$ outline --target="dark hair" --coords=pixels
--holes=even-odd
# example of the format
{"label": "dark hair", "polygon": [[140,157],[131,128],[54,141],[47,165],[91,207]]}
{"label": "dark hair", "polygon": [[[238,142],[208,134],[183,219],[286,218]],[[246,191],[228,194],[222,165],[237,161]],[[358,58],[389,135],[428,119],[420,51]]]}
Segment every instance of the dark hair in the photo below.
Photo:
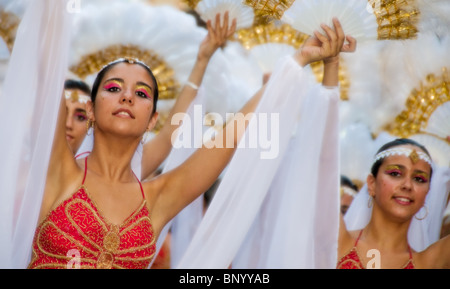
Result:
{"label": "dark hair", "polygon": [[153,73],[149,67],[143,63],[139,61],[133,61],[123,58],[125,59],[119,59],[110,63],[103,68],[97,75],[93,84],[91,95],[92,102],[95,104],[95,101],[99,86],[104,77],[107,72],[113,68],[117,64],[126,62],[127,63],[137,64],[144,68],[148,73],[152,79],[154,83],[155,87],[154,92],[154,96],[153,109],[152,114],[156,113],[156,108],[159,94],[158,87],[158,83]]}
{"label": "dark hair", "polygon": [[[377,154],[390,148],[403,145],[411,145],[415,146],[419,148],[424,152],[431,158],[431,157],[427,149],[422,145],[415,141],[411,139],[404,138],[400,138],[389,142],[385,144],[378,150],[376,154]],[[371,168],[371,174],[375,177],[376,177],[379,169],[385,158],[381,158],[374,163]],[[432,167],[430,173],[430,177],[431,179],[432,171]]]}
{"label": "dark hair", "polygon": [[91,95],[91,90],[88,84],[80,80],[71,79],[67,79],[64,84],[64,89],[77,89],[82,91],[88,95]]}
{"label": "dark hair", "polygon": [[342,186],[346,186],[358,192],[358,188],[353,182],[350,178],[344,175],[341,175],[340,180],[340,185]]}

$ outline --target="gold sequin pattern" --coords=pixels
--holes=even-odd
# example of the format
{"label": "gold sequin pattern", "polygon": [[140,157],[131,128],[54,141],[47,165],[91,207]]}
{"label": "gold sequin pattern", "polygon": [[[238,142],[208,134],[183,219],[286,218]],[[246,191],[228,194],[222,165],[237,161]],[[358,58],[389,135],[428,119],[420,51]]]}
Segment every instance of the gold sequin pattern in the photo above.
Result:
{"label": "gold sequin pattern", "polygon": [[243,3],[248,6],[253,7],[256,19],[256,22],[261,23],[266,23],[270,22],[274,20],[280,20],[287,9],[293,4],[295,0],[244,0]]}
{"label": "gold sequin pattern", "polygon": [[443,67],[441,75],[432,73],[427,75],[426,79],[420,83],[419,87],[412,90],[405,103],[405,109],[400,114],[395,117],[395,122],[385,129],[395,136],[402,137],[409,137],[412,135],[420,133],[426,133],[424,130],[427,126],[430,117],[437,107],[450,100],[449,72],[447,67]]}
{"label": "gold sequin pattern", "polygon": [[297,49],[304,43],[309,36],[296,30],[291,26],[287,24],[277,25],[272,22],[272,23],[256,25],[250,28],[240,29],[236,32],[234,39],[240,42],[246,49],[250,49],[258,45],[269,43],[278,43],[287,44],[292,46]]}
{"label": "gold sequin pattern", "polygon": [[416,38],[418,30],[417,26],[419,19],[420,12],[415,1],[413,0],[367,0],[373,9],[373,12],[377,19],[378,29],[378,39],[381,40],[409,39]]}
{"label": "gold sequin pattern", "polygon": [[188,7],[192,9],[195,9],[198,4],[201,0],[184,0],[181,2],[185,2],[183,3],[187,4]]}

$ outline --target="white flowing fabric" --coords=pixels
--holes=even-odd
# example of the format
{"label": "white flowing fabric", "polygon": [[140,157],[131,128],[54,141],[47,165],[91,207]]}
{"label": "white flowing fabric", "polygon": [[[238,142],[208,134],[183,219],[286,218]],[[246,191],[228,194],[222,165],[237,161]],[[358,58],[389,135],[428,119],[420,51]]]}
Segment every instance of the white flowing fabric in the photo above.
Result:
{"label": "white flowing fabric", "polygon": [[[303,105],[295,136],[290,141],[288,149],[267,194],[265,201],[240,251],[233,262],[233,268],[255,268],[286,269],[299,268],[303,269],[326,268],[334,268],[337,260],[337,242],[339,221],[339,170],[338,123],[337,119],[339,95],[338,88],[331,91],[321,91],[308,95]],[[309,125],[312,120],[315,125]]]}
{"label": "white flowing fabric", "polygon": [[39,215],[55,127],[68,64],[68,55],[71,32],[70,14],[66,10],[68,1],[34,0],[29,2],[17,32],[14,48],[10,60],[1,98],[0,113],[0,134],[2,138],[0,149],[3,153],[0,177],[0,210],[1,214],[0,233],[0,268],[26,268],[30,260],[32,243]]}
{"label": "white flowing fabric", "polygon": [[[185,208],[163,228],[157,241],[157,247],[155,255],[157,255],[162,246],[169,231],[171,231],[171,245],[170,249],[171,261],[171,268],[181,258],[199,225],[203,216],[203,194]],[[203,131],[194,132],[196,123],[200,122],[202,124],[203,113],[200,115],[196,113],[195,107],[199,105],[203,107],[204,99],[204,88],[200,87],[196,97],[188,109],[181,125],[178,130],[178,136],[163,168],[162,173],[172,170],[181,164],[192,155],[192,154],[202,143]],[[182,137],[192,136],[191,143],[193,147],[182,147],[181,142]],[[155,257],[150,265],[155,261]]]}
{"label": "white flowing fabric", "polygon": [[[439,166],[433,164],[433,174],[431,178],[430,189],[425,200],[425,205],[428,212],[426,216],[423,220],[418,220],[426,215],[425,209],[422,209],[416,214],[417,218],[413,218],[410,225],[408,233],[408,240],[411,247],[416,251],[422,251],[440,238],[440,232],[444,214],[450,189],[450,168]],[[353,201],[344,217],[344,220],[348,231],[363,229],[367,225],[370,220],[373,209],[368,207],[369,195],[366,183]],[[379,146],[395,138],[385,135],[381,135],[376,141]]]}
{"label": "white flowing fabric", "polygon": [[[258,252],[241,251],[236,262],[237,266],[246,268],[253,267],[265,268],[334,267],[336,263],[337,236],[339,207],[338,202],[338,192],[339,172],[337,168],[338,162],[337,129],[330,135],[326,136],[326,129],[337,124],[337,102],[339,98],[338,90],[319,89],[310,68],[302,68],[290,57],[285,57],[278,64],[273,72],[260,102],[242,140],[224,175],[212,201],[192,241],[177,268],[229,268],[247,236],[244,248],[254,249]],[[257,123],[261,115],[270,115],[272,123],[277,116],[279,120],[279,127],[271,127],[271,136],[278,144],[278,156],[273,158],[267,157],[267,150],[245,148],[245,141],[263,124]],[[293,171],[287,176],[282,176],[283,172],[302,164],[303,168],[298,175]],[[317,173],[328,165],[330,178],[320,176],[320,182]],[[336,139],[335,148],[328,150],[323,146],[332,139]],[[292,218],[289,214],[307,209],[307,215],[296,214],[300,219]],[[267,260],[254,260],[262,252],[267,256]],[[263,247],[259,253],[254,246],[263,240]],[[290,157],[289,152],[301,156],[284,163]],[[296,239],[290,240],[290,230],[299,230],[294,234]],[[299,176],[307,183],[296,183]],[[322,109],[331,114],[325,119]],[[306,142],[297,150],[297,142]],[[270,218],[274,218],[269,227],[265,227]],[[322,240],[327,249],[318,245]],[[289,182],[283,185],[283,177]],[[308,247],[298,250],[302,244]],[[303,227],[296,225],[305,221]],[[322,254],[330,254],[326,259]],[[322,200],[322,195],[326,195],[326,199]],[[280,219],[274,219],[280,213]],[[301,172],[306,174],[303,179]],[[309,254],[301,255],[303,251]],[[261,129],[255,133],[261,133]]]}

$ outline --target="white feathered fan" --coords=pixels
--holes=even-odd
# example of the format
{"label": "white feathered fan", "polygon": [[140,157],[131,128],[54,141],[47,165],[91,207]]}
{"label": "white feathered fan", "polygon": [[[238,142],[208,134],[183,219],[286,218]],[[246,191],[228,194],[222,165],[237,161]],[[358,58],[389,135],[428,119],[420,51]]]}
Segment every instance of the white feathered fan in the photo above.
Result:
{"label": "white feathered fan", "polygon": [[332,18],[337,17],[340,21],[346,34],[354,37],[360,42],[368,40],[385,39],[407,39],[415,37],[417,31],[418,11],[417,7],[413,5],[416,2],[409,2],[402,0],[293,0],[289,1],[283,0],[270,0],[266,1],[262,4],[258,1],[245,0],[246,4],[255,8],[255,14],[259,16],[266,16],[273,17],[291,25],[299,31],[312,36],[314,30],[323,31],[320,26],[323,23],[332,26]]}
{"label": "white feathered fan", "polygon": [[269,73],[273,70],[276,63],[281,57],[288,55],[293,55],[295,52],[304,42],[309,36],[299,32],[292,28],[289,24],[273,23],[256,25],[247,29],[241,29],[237,31],[236,36],[237,40],[248,50],[250,58],[258,64],[263,73]]}
{"label": "white feathered fan", "polygon": [[206,21],[211,20],[213,27],[215,24],[215,20],[218,13],[222,14],[227,11],[229,12],[230,26],[232,19],[236,19],[237,29],[245,28],[250,27],[253,25],[255,15],[253,9],[243,4],[241,0],[203,0],[199,1],[184,1],[189,3],[187,4],[198,13],[202,20]]}
{"label": "white feathered fan", "polygon": [[139,59],[151,67],[158,81],[160,99],[157,107],[160,114],[159,121],[154,131],[158,131],[170,110],[182,84],[186,82],[194,64],[198,51],[199,45],[206,35],[207,31],[197,26],[194,17],[169,6],[152,6],[141,3],[125,3],[121,1],[108,1],[108,5],[101,6],[88,3],[84,5],[81,13],[76,15],[75,22],[76,30],[73,39],[70,63],[70,69],[73,75],[91,84],[97,72],[106,64],[120,57],[131,57]]}
{"label": "white feathered fan", "polygon": [[331,1],[327,0],[296,0],[290,8],[286,10],[281,20],[292,25],[296,29],[311,36],[315,30],[325,33],[319,26],[323,23],[333,28],[332,21],[332,17],[337,17],[340,21],[345,33],[354,37],[360,42],[366,40],[377,40],[377,31],[378,25],[375,16],[366,0],[335,0]]}

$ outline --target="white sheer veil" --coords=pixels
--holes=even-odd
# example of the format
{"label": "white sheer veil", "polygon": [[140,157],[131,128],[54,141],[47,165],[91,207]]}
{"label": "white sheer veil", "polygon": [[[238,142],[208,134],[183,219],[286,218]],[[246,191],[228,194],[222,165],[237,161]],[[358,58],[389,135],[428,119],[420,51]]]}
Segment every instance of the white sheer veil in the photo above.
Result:
{"label": "white sheer veil", "polygon": [[67,11],[67,1],[34,0],[28,2],[25,12],[17,31],[14,48],[11,55],[1,97],[0,114],[0,134],[2,138],[0,149],[3,153],[3,163],[0,175],[0,210],[1,214],[0,231],[0,268],[25,268],[30,261],[32,242],[39,215],[50,154],[59,106],[62,96],[64,81],[68,65],[68,54],[71,35],[71,16]]}

